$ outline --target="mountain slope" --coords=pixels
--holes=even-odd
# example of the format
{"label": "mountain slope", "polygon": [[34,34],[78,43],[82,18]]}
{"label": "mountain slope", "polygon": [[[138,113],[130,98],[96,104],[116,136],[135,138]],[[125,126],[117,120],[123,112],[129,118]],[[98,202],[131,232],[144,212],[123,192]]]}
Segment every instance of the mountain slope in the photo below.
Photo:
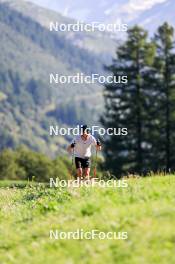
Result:
{"label": "mountain slope", "polygon": [[[56,85],[49,85],[49,73],[57,73],[60,75],[72,75],[78,72],[83,72],[86,74],[103,72],[103,65],[104,61],[99,53],[92,53],[88,49],[80,47],[71,42],[66,35],[50,32],[44,24],[44,16],[46,20],[47,10],[42,11],[45,14],[36,20],[27,14],[32,14],[32,10],[34,6],[27,3],[16,1],[0,1],[0,22],[1,38],[0,47],[1,51],[0,56],[0,137],[1,139],[0,148],[17,146],[20,144],[24,144],[32,148],[46,153],[52,155],[61,152],[69,138],[59,137],[51,138],[49,135],[49,125],[74,125],[78,122],[82,122],[86,116],[86,121],[93,121],[97,119],[98,113],[102,107],[102,91],[103,87],[97,84],[91,85]],[[83,114],[82,108],[87,113]],[[58,14],[59,19],[63,18]],[[36,11],[39,7],[35,6]],[[49,17],[51,16],[50,10]]]}
{"label": "mountain slope", "polygon": [[[109,34],[101,32],[96,33],[92,32],[74,32],[59,32],[56,34],[62,35],[74,44],[75,46],[82,47],[96,54],[100,54],[100,56],[104,57],[106,62],[106,58],[111,58],[114,54],[116,49],[117,41],[112,38],[111,39]],[[51,21],[60,23],[69,24],[76,23],[77,21],[62,15],[60,13],[49,10],[35,5],[24,0],[19,1],[15,0],[0,0],[0,2],[7,3],[12,8],[28,17],[37,22],[48,29],[49,29],[49,25]]]}

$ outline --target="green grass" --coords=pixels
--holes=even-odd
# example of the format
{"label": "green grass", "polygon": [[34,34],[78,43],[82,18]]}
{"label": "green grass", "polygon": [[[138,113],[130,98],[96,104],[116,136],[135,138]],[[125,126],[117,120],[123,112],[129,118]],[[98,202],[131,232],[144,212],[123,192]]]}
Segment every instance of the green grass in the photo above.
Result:
{"label": "green grass", "polygon": [[[16,188],[1,187],[0,192],[0,264],[22,263],[26,264],[31,263],[38,264],[57,263],[76,264],[80,263],[95,264],[111,263],[132,264],[167,264],[175,263],[175,176],[139,178],[139,179],[128,179],[128,188],[87,188],[83,187],[75,189],[49,189],[39,185],[31,187],[26,187],[22,189]],[[111,231],[115,232],[122,231],[128,232],[128,240],[51,240],[49,237],[49,231],[53,229],[64,231],[74,231],[81,229],[88,231],[95,229],[106,232]]]}

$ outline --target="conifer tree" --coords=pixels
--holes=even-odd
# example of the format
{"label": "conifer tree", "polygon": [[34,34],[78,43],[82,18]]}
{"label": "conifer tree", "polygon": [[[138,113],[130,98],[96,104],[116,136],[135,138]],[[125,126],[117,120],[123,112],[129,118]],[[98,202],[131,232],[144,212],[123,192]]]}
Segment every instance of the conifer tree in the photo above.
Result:
{"label": "conifer tree", "polygon": [[155,70],[153,84],[158,86],[159,91],[159,95],[157,99],[158,102],[156,110],[157,112],[157,120],[159,131],[156,133],[159,133],[159,136],[155,138],[154,143],[156,152],[157,152],[159,168],[163,168],[167,171],[175,168],[175,149],[174,145],[175,139],[175,70],[174,33],[174,29],[168,23],[164,23],[163,25],[159,27],[156,34],[154,39],[155,41],[157,50],[154,64]]}
{"label": "conifer tree", "polygon": [[147,129],[145,125],[147,120],[147,109],[150,108],[150,94],[147,90],[144,82],[145,76],[153,62],[155,50],[154,44],[149,42],[148,39],[147,32],[138,26],[136,26],[128,31],[128,36],[126,41],[117,51],[117,58],[113,61],[113,65],[107,68],[112,72],[114,76],[123,75],[128,75],[128,83],[126,84],[121,83],[119,84],[112,83],[105,86],[104,96],[105,100],[105,112],[101,119],[102,123],[105,127],[124,127],[128,129],[128,135],[119,137],[115,136],[108,136],[105,141],[105,145],[106,167],[110,169],[115,175],[120,175],[127,172],[134,172],[141,173],[144,169],[144,158],[145,152],[149,144],[146,133]]}

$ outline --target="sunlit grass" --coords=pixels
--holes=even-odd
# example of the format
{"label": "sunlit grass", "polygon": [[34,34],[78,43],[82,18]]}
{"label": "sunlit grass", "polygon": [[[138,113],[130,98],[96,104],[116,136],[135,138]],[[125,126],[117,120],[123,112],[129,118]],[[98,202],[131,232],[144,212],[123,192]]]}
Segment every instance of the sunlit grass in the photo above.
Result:
{"label": "sunlit grass", "polygon": [[[133,178],[127,179],[128,184],[128,188],[107,188],[91,187],[87,188],[83,187],[79,188],[51,189],[47,188],[42,185],[28,185],[24,188],[13,188],[3,187],[0,190],[0,263],[47,263],[97,263],[101,264],[106,263],[129,263],[134,264],[141,263],[145,264],[158,263],[175,263],[175,258],[174,254],[175,246],[175,230],[174,226],[175,220],[175,176],[162,176],[142,178]],[[49,237],[49,230],[57,230],[62,231],[74,231],[81,229],[88,231],[95,229],[105,232],[111,231],[115,232],[124,231],[128,232],[128,240],[51,240]]]}

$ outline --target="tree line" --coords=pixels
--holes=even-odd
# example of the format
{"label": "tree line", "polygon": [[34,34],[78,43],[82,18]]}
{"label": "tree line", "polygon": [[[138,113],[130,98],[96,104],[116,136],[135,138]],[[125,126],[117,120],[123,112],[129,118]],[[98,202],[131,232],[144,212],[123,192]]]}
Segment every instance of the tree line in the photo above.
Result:
{"label": "tree line", "polygon": [[4,149],[0,154],[0,180],[31,180],[43,182],[48,182],[50,178],[69,179],[70,176],[71,164],[70,160],[66,157],[58,157],[54,159],[51,159],[45,155],[41,153],[33,151],[25,147],[21,146],[15,150],[9,149]]}
{"label": "tree line", "polygon": [[128,31],[126,40],[118,49],[116,53],[116,57],[113,61],[112,65],[106,68],[108,71],[112,72],[114,76],[123,75],[128,75],[128,85],[120,84],[106,84],[104,92],[105,106],[105,110],[101,119],[102,124],[106,127],[128,127],[128,136],[118,138],[111,136],[105,139],[104,149],[105,159],[105,166],[109,169],[116,175],[120,175],[128,173],[134,173],[145,174],[151,171],[162,171],[169,172],[175,170],[175,149],[174,145],[175,135],[175,56],[174,29],[167,23],[164,24],[158,28],[154,36],[150,39],[147,31],[136,25]]}
{"label": "tree line", "polygon": [[[50,178],[57,178],[67,180],[73,179],[72,177],[76,178],[76,171],[74,167],[71,163],[71,157],[67,155],[57,156],[56,158],[52,159],[45,155],[39,152],[33,151],[26,147],[27,146],[21,146],[15,149],[14,150],[10,148],[6,148],[0,152],[0,180],[15,180],[28,181],[45,182],[49,182]],[[101,166],[102,161],[99,157],[97,160],[97,177],[103,178],[107,177],[105,173],[102,173]],[[92,158],[92,166],[94,169],[95,162]]]}

